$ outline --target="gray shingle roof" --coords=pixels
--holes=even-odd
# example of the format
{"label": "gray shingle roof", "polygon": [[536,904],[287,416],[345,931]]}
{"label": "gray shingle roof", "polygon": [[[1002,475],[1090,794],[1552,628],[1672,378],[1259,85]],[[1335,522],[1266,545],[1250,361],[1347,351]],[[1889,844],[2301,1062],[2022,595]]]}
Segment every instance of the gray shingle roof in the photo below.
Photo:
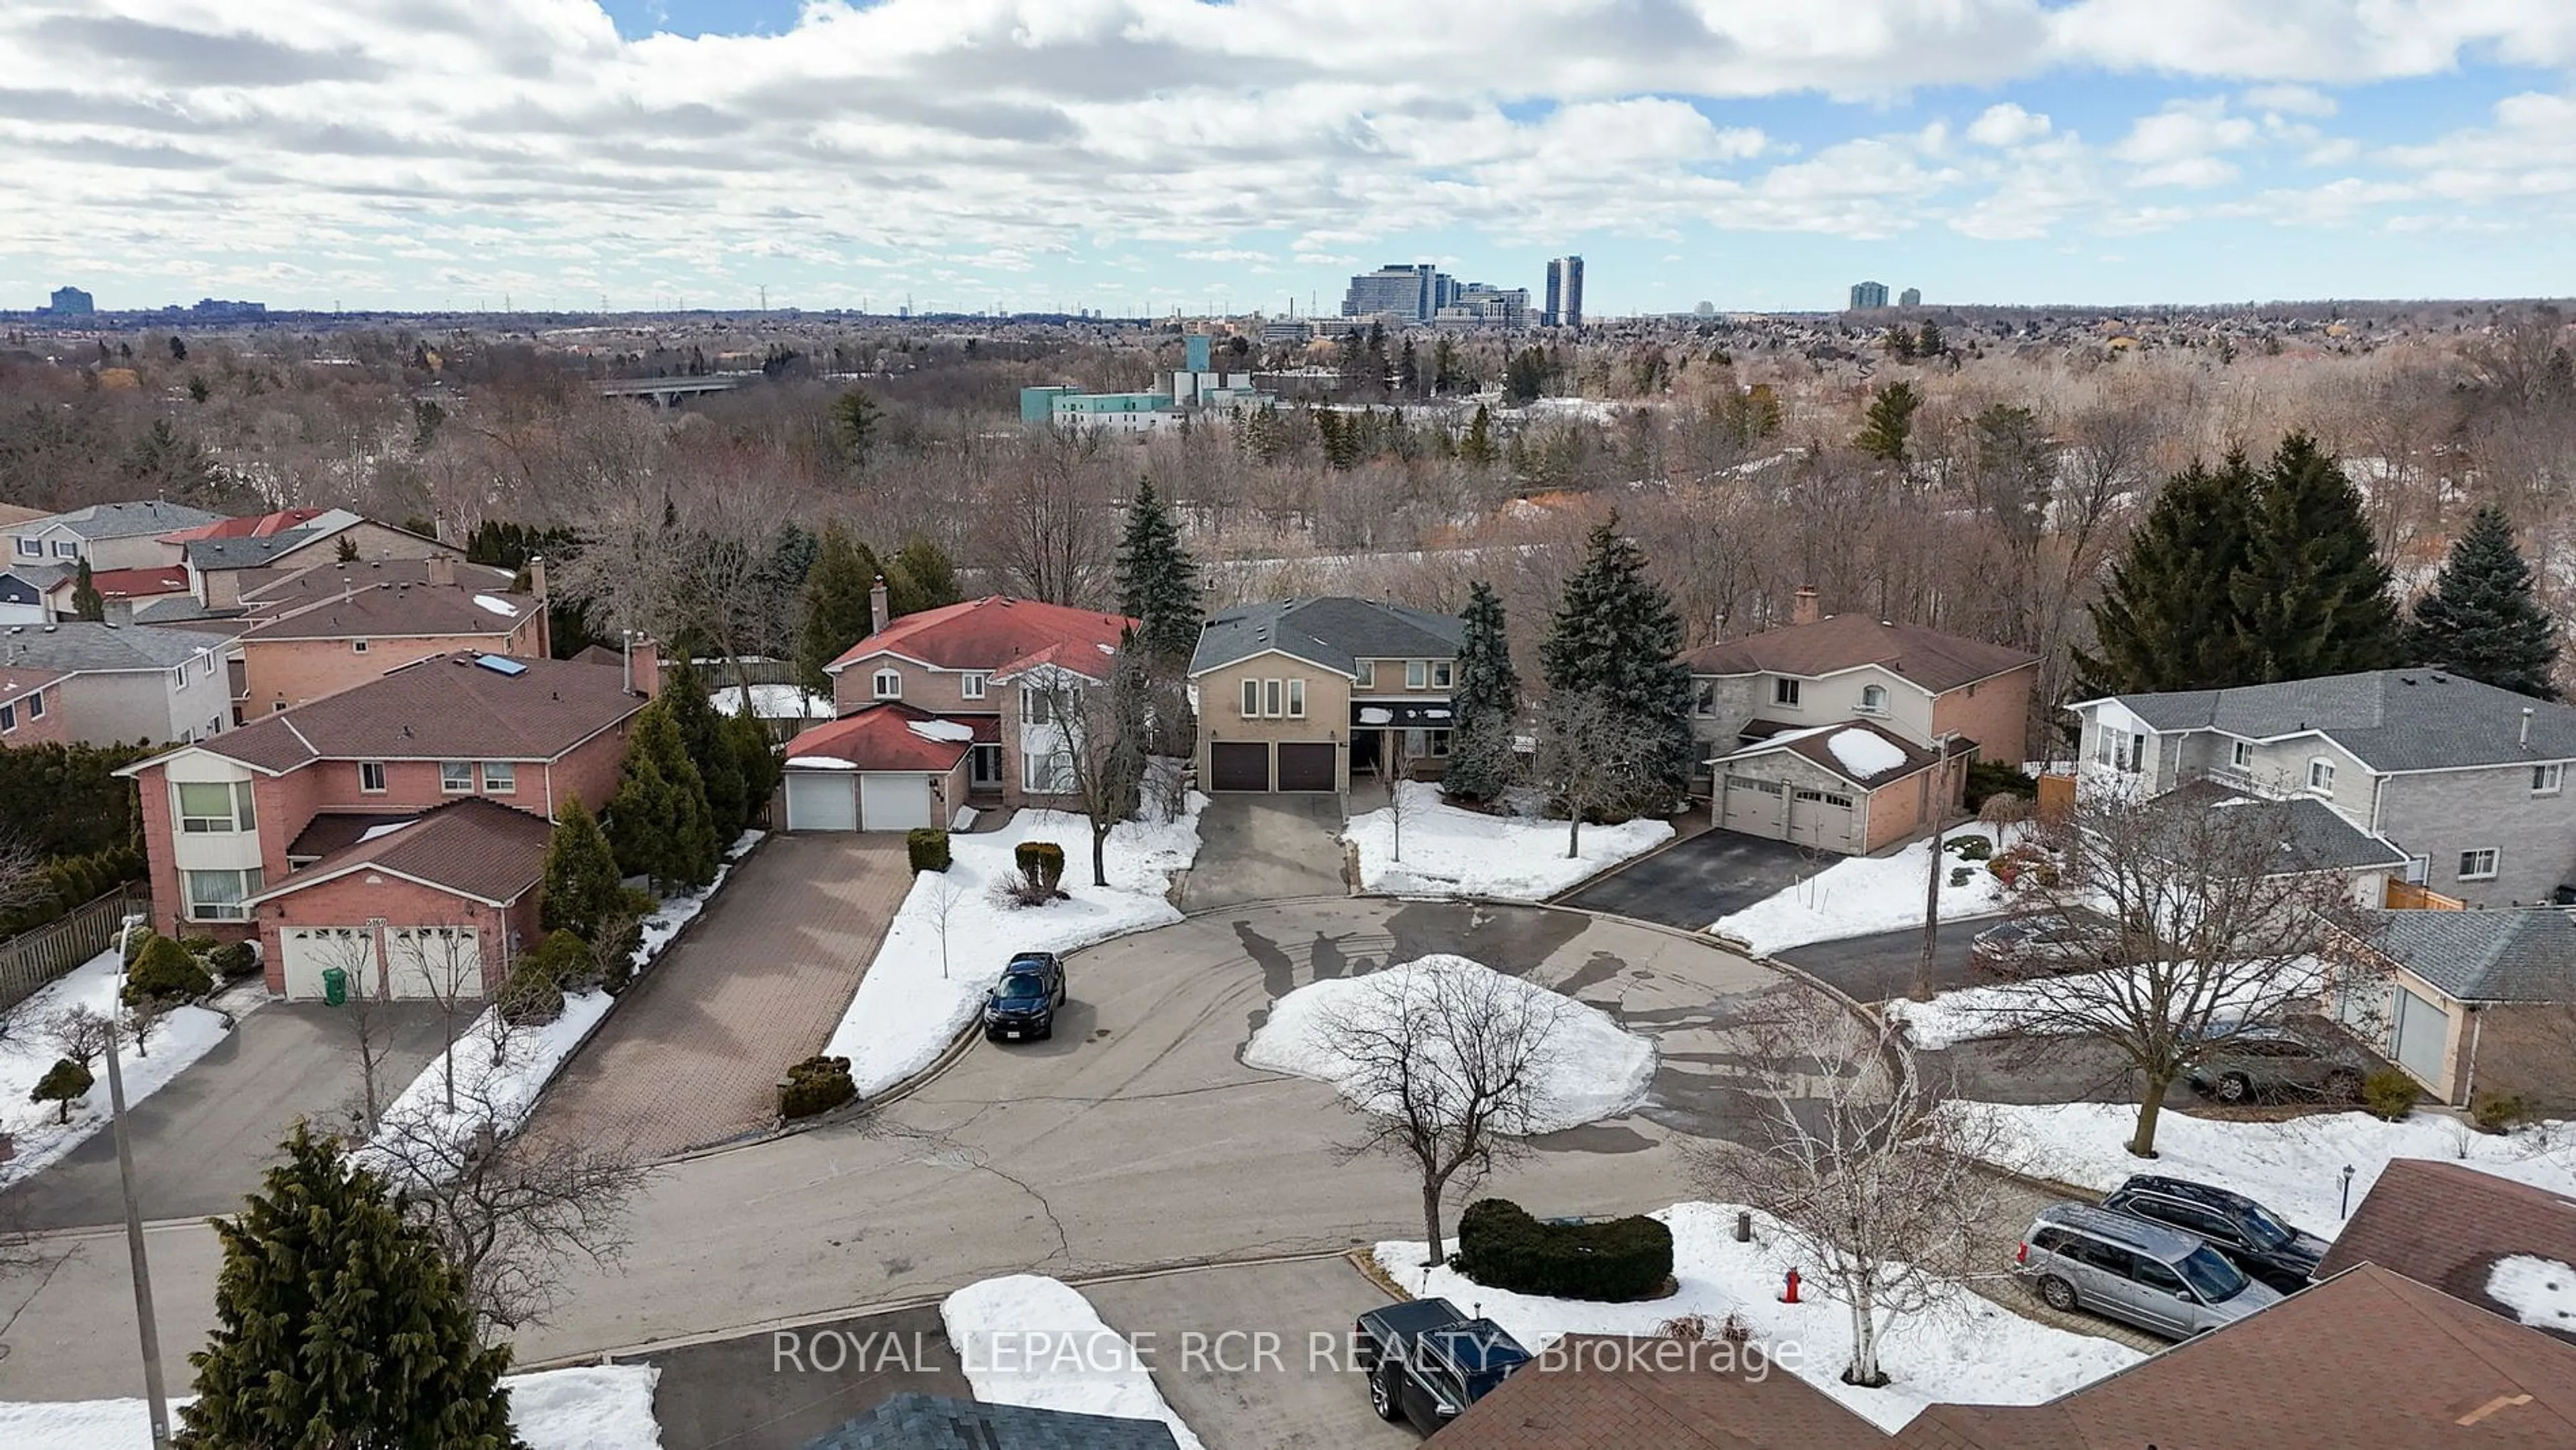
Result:
{"label": "gray shingle roof", "polygon": [[2182,802],[2198,801],[2277,813],[2284,851],[2282,874],[2311,871],[2355,870],[2402,867],[2410,858],[2392,843],[2357,826],[2318,799],[2303,796],[2280,800],[2255,797],[2204,778],[2177,787],[2160,799]]}
{"label": "gray shingle roof", "polygon": [[[2320,731],[2376,771],[2411,771],[2576,759],[2576,708],[2527,697],[2443,672],[2408,668],[2218,690],[2122,695],[2116,700],[2159,732],[2211,729],[2260,741]],[[2531,711],[2528,743],[2521,736],[2525,709]]]}
{"label": "gray shingle roof", "polygon": [[1356,674],[1356,661],[1363,658],[1450,658],[1456,654],[1463,632],[1463,622],[1455,617],[1384,602],[1346,597],[1327,597],[1254,603],[1223,611],[1207,620],[1192,659],[1191,672],[1196,675],[1274,648],[1346,674]]}
{"label": "gray shingle roof", "polygon": [[323,533],[308,526],[259,537],[229,537],[192,540],[184,546],[186,559],[201,571],[223,571],[264,567],[290,551],[315,541]]}
{"label": "gray shingle roof", "polygon": [[2368,937],[2371,947],[2461,1001],[2576,1002],[2576,922],[2555,908],[2465,911],[2391,911],[2377,918]]}
{"label": "gray shingle roof", "polygon": [[25,582],[40,591],[50,590],[64,578],[75,572],[76,565],[64,563],[36,562],[20,562],[0,566],[0,572]]}
{"label": "gray shingle roof", "polygon": [[866,1414],[807,1444],[804,1450],[1176,1450],[1177,1440],[1161,1422],[993,1403],[962,1401],[909,1392],[892,1396]]}
{"label": "gray shingle roof", "polygon": [[45,666],[68,671],[112,671],[169,668],[219,647],[220,641],[202,632],[144,626],[118,626],[98,622],[64,621],[51,625],[17,625],[0,632],[0,664]]}
{"label": "gray shingle roof", "polygon": [[222,522],[226,516],[189,506],[156,500],[93,505],[57,514],[34,524],[22,526],[16,532],[33,533],[43,528],[58,526],[84,539],[108,539],[161,534]]}

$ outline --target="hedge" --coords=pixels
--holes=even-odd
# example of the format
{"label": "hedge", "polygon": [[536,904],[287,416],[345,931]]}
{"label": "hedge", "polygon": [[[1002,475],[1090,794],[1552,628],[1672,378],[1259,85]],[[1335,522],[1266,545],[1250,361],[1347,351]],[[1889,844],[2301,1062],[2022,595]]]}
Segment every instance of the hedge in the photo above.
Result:
{"label": "hedge", "polygon": [[1511,1292],[1599,1302],[1626,1302],[1659,1296],[1673,1276],[1674,1249],[1669,1227],[1657,1220],[1638,1215],[1596,1223],[1541,1223],[1511,1201],[1487,1198],[1470,1204],[1459,1220],[1459,1251],[1451,1257],[1450,1266],[1479,1285]]}
{"label": "hedge", "polygon": [[549,1024],[559,1019],[564,1008],[564,992],[542,967],[524,960],[504,982],[497,1005],[503,1020],[515,1026],[529,1026]]}
{"label": "hedge", "polygon": [[168,1004],[201,998],[213,989],[213,977],[180,942],[156,935],[147,943],[128,971],[123,997],[129,1005],[149,1000]]}
{"label": "hedge", "polygon": [[816,1115],[851,1101],[857,1096],[848,1058],[818,1055],[793,1064],[779,1090],[779,1111],[782,1118],[795,1119]]}
{"label": "hedge", "polygon": [[910,868],[915,874],[923,871],[946,872],[952,864],[951,850],[947,831],[935,828],[926,827],[909,830],[906,839]]}
{"label": "hedge", "polygon": [[1022,874],[1028,878],[1032,885],[1052,892],[1059,886],[1065,867],[1065,850],[1060,844],[1044,841],[1026,841],[1015,847],[1014,855],[1015,863]]}
{"label": "hedge", "polygon": [[228,980],[236,980],[259,973],[262,966],[257,947],[246,939],[224,944],[215,948],[206,958],[206,966]]}

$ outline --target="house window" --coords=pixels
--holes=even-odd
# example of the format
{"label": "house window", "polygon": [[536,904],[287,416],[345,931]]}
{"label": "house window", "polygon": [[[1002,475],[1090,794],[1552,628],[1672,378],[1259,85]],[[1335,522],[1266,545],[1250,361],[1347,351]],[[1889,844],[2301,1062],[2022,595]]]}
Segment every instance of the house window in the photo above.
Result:
{"label": "house window", "polygon": [[2531,791],[2535,794],[2553,795],[2560,793],[2563,785],[2563,764],[2553,763],[2533,767]]}
{"label": "house window", "polygon": [[43,691],[38,690],[26,697],[24,702],[27,708],[26,713],[29,719],[42,719],[46,710]]}
{"label": "house window", "polygon": [[367,652],[369,647],[368,641],[364,639],[352,639],[351,644],[352,654],[363,654]]}
{"label": "house window", "polygon": [[1355,688],[1362,690],[1372,690],[1376,688],[1376,661],[1372,659],[1363,659],[1356,662]]}
{"label": "house window", "polygon": [[986,698],[987,674],[980,672],[968,672],[961,675],[960,694],[962,699],[979,700]]}
{"label": "house window", "polygon": [[54,556],[59,559],[75,559],[79,557],[80,547],[77,542],[67,541],[57,541],[53,546]]}
{"label": "house window", "polygon": [[873,673],[872,684],[874,698],[881,700],[899,699],[902,694],[902,682],[898,672],[891,669],[884,669]]}
{"label": "house window", "polygon": [[457,761],[447,761],[440,764],[441,789],[443,793],[470,793],[474,788],[473,767],[471,762]]}
{"label": "house window", "polygon": [[1030,753],[1024,759],[1024,789],[1035,794],[1069,794],[1076,790],[1072,758],[1064,752]]}
{"label": "house window", "polygon": [[1453,684],[1454,661],[1435,661],[1432,665],[1432,688],[1449,689]]}
{"label": "house window", "polygon": [[191,870],[182,873],[186,897],[186,915],[193,920],[243,920],[247,918],[245,899],[261,890],[263,877],[260,867],[243,870]]}
{"label": "house window", "polygon": [[1241,683],[1241,716],[1247,719],[1258,718],[1260,711],[1260,682],[1256,679],[1246,678]]}
{"label": "house window", "polygon": [[2231,763],[2234,768],[2241,770],[2250,768],[2253,760],[2253,745],[2248,741],[2240,741],[2233,742],[2231,750]]}
{"label": "house window", "polygon": [[1406,665],[1406,688],[1410,690],[1419,690],[1427,687],[1429,661],[1422,660],[1407,660]]}
{"label": "house window", "polygon": [[1056,692],[1034,687],[1023,687],[1020,693],[1022,717],[1025,724],[1044,725],[1056,723],[1060,713],[1077,716],[1081,707],[1079,689],[1071,687],[1063,688],[1060,699]]}
{"label": "house window", "polygon": [[1697,682],[1693,708],[1693,714],[1702,717],[1712,717],[1716,712],[1716,685],[1714,680],[1702,680]]}
{"label": "house window", "polygon": [[44,557],[45,550],[42,540],[21,537],[15,540],[16,553],[19,557],[40,559]]}
{"label": "house window", "polygon": [[1451,732],[1446,730],[1428,731],[1428,750],[1430,755],[1436,758],[1448,756],[1451,752]]}
{"label": "house window", "polygon": [[1775,680],[1774,701],[1775,705],[1791,708],[1799,708],[1801,701],[1801,682],[1795,679],[1782,678]]}
{"label": "house window", "polygon": [[256,825],[252,785],[248,782],[184,782],[177,786],[181,832],[189,834],[228,834],[254,830]]}
{"label": "house window", "polygon": [[2329,796],[2333,794],[2335,771],[2333,762],[2322,758],[2310,760],[2307,783],[2310,790]]}
{"label": "house window", "polygon": [[360,788],[363,793],[383,793],[386,789],[386,776],[385,765],[381,762],[368,761],[359,763],[358,768]]}
{"label": "house window", "polygon": [[1306,681],[1301,678],[1287,680],[1287,717],[1293,719],[1304,719],[1306,714]]}
{"label": "house window", "polygon": [[1265,679],[1263,683],[1263,714],[1269,718],[1280,718],[1283,713],[1284,682],[1279,679]]}
{"label": "house window", "polygon": [[494,794],[511,794],[515,792],[515,763],[506,761],[486,761],[481,765],[484,791]]}
{"label": "house window", "polygon": [[2498,848],[2480,848],[2462,851],[2459,855],[2457,877],[2463,881],[2494,879],[2498,875],[2499,853]]}
{"label": "house window", "polygon": [[1872,684],[1863,687],[1858,708],[1861,713],[1873,715],[1884,715],[1887,711],[1887,692],[1884,686]]}
{"label": "house window", "polygon": [[14,704],[0,704],[0,733],[12,732],[18,728],[17,710]]}

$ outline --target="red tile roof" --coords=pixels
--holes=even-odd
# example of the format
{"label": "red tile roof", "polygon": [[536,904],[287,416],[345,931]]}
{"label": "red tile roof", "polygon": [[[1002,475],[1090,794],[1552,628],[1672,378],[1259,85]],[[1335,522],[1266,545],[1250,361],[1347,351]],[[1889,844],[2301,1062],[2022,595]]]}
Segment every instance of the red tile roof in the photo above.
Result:
{"label": "red tile roof", "polygon": [[364,868],[372,868],[492,904],[508,905],[539,884],[552,827],[540,817],[475,796],[434,807],[405,823],[326,856],[251,899],[263,900],[285,895]]}
{"label": "red tile roof", "polygon": [[1680,656],[1694,675],[1715,676],[1770,673],[1813,678],[1874,663],[1936,694],[2036,663],[2037,655],[1920,626],[1893,624],[1854,614],[1839,614],[1804,625],[1793,625],[1707,646]]}
{"label": "red tile roof", "polygon": [[321,759],[439,759],[554,760],[579,743],[641,711],[647,701],[623,690],[623,673],[587,664],[543,659],[512,660],[521,669],[509,674],[477,665],[475,652],[455,652],[399,668],[378,679],[189,746],[279,774]]}
{"label": "red tile roof", "polygon": [[991,596],[901,617],[848,649],[827,668],[831,673],[880,654],[892,654],[940,669],[1001,672],[1050,660],[1093,678],[1106,678],[1108,653],[1137,621],[1121,616],[1002,596]]}
{"label": "red tile roof", "polygon": [[913,727],[920,725],[974,729],[971,720],[943,721],[926,711],[894,702],[870,707],[849,716],[803,731],[783,747],[790,769],[798,757],[816,757],[845,761],[863,771],[940,773],[953,769],[971,748],[971,739],[939,739]]}
{"label": "red tile roof", "polygon": [[231,518],[158,536],[161,542],[182,543],[215,538],[266,537],[304,525],[329,510],[322,508],[298,508],[241,518]]}

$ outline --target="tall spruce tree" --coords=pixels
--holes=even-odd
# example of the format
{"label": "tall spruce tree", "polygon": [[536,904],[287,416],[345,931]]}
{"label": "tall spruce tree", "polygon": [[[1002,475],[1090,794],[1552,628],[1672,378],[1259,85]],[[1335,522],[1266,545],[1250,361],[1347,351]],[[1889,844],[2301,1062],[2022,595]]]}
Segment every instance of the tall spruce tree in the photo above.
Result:
{"label": "tall spruce tree", "polygon": [[2249,679],[2234,683],[2269,683],[2393,667],[2405,656],[2401,620],[2391,592],[2391,571],[2378,554],[2359,492],[2309,435],[2294,432],[2284,439],[2258,481],[2248,525],[2245,558],[2228,586]]}
{"label": "tall spruce tree", "polygon": [[2413,607],[2407,650],[2414,661],[2520,694],[2552,700],[2559,697],[2553,678],[2560,647],[2558,626],[2536,600],[2532,570],[2515,545],[2512,526],[2502,511],[2489,504],[2477,509],[2430,589]]}
{"label": "tall spruce tree", "polygon": [[2090,696],[2225,687],[2249,682],[2229,583],[2243,566],[2255,478],[2243,454],[2231,454],[2216,471],[2198,463],[2169,480],[2111,568],[2108,588],[2090,608],[2097,644],[2075,657],[2083,692]]}
{"label": "tall spruce tree", "polygon": [[703,781],[688,755],[667,691],[638,713],[618,793],[609,807],[609,836],[623,873],[649,876],[657,890],[667,893],[698,888],[712,882],[722,848],[709,817]]}
{"label": "tall spruce tree", "polygon": [[442,1450],[517,1450],[522,1444],[510,1425],[508,1391],[499,1383],[511,1360],[508,1347],[481,1344],[459,1275],[426,1231],[405,1224],[384,1179],[345,1160],[336,1146],[298,1124],[283,1146],[285,1155],[236,1217],[213,1221],[225,1252],[217,1286],[217,1325],[206,1348],[191,1354],[197,1396],[181,1409],[178,1445],[195,1450],[238,1450],[242,1447],[438,1447]]}
{"label": "tall spruce tree", "polygon": [[1866,410],[1864,427],[1854,441],[1854,446],[1872,458],[1902,464],[1907,460],[1914,417],[1923,402],[1921,397],[1908,381],[1899,380],[1879,389]]}
{"label": "tall spruce tree", "polygon": [[959,602],[961,594],[953,561],[934,541],[915,535],[886,562],[885,573],[889,587],[889,616],[897,617]]}
{"label": "tall spruce tree", "polygon": [[105,604],[103,596],[95,583],[91,562],[85,557],[78,562],[72,602],[74,617],[80,621],[97,622],[104,620]]}
{"label": "tall spruce tree", "polygon": [[1640,732],[1641,794],[1630,806],[1632,813],[1661,812],[1688,794],[1695,751],[1689,716],[1693,692],[1688,669],[1676,659],[1683,631],[1667,592],[1646,577],[1644,556],[1634,543],[1620,534],[1615,513],[1591,531],[1584,561],[1569,581],[1541,654],[1542,675],[1551,692],[1595,695],[1609,702],[1626,726]]}
{"label": "tall spruce tree", "polygon": [[1521,708],[1520,682],[1509,653],[1503,605],[1488,582],[1473,582],[1469,601],[1462,614],[1463,626],[1451,699],[1454,723],[1444,790],[1451,797],[1479,804],[1496,799],[1510,783],[1514,726]]}
{"label": "tall spruce tree", "polygon": [[1137,645],[1159,673],[1187,665],[1205,619],[1197,566],[1180,541],[1178,533],[1149,479],[1140,481],[1116,557],[1116,584],[1121,611],[1139,620]]}
{"label": "tall spruce tree", "polygon": [[716,711],[704,679],[686,657],[681,658],[666,672],[661,696],[668,701],[689,760],[697,769],[703,786],[709,827],[719,843],[731,843],[744,828],[749,810],[740,759],[724,716]]}
{"label": "tall spruce tree", "polygon": [[752,713],[747,699],[739,711],[724,721],[745,792],[745,826],[758,824],[781,783],[784,767],[766,724]]}
{"label": "tall spruce tree", "polygon": [[870,593],[881,571],[873,552],[836,523],[828,523],[823,530],[803,586],[803,617],[796,653],[800,682],[811,693],[829,696],[832,682],[824,669],[845,650],[871,633]]}
{"label": "tall spruce tree", "polygon": [[544,857],[540,903],[540,927],[547,931],[567,929],[587,940],[593,939],[600,923],[617,910],[621,879],[613,849],[596,818],[576,796],[567,796]]}

